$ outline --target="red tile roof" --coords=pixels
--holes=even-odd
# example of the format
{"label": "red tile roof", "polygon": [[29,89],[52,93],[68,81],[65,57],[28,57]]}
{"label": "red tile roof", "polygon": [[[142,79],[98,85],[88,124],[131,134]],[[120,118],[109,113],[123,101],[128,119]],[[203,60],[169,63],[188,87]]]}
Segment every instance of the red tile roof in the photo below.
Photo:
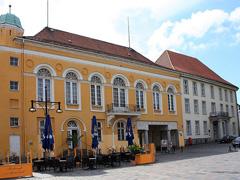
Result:
{"label": "red tile roof", "polygon": [[26,36],[23,38],[39,41],[62,46],[69,47],[81,50],[91,51],[92,52],[105,54],[118,57],[125,58],[136,61],[153,65],[157,65],[156,64],[139,53],[134,50],[134,49],[118,45],[103,41],[83,36],[63,31],[47,27],[46,27],[34,36]]}
{"label": "red tile roof", "polygon": [[182,54],[167,50],[165,51],[164,51],[162,55],[157,59],[156,63],[162,66],[178,71],[186,73],[193,75],[199,76],[204,78],[216,81],[233,86],[235,86],[234,85],[225,80],[218,75],[204,64],[199,60],[196,58],[192,57]]}

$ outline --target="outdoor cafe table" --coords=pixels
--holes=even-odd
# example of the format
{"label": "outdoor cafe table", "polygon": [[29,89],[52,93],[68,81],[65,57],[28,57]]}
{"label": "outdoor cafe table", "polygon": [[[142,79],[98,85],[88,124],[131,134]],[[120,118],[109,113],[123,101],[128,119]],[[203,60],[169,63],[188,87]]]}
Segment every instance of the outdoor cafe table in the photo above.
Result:
{"label": "outdoor cafe table", "polygon": [[63,172],[63,168],[64,166],[67,170],[66,164],[67,166],[67,160],[59,160],[59,169],[62,173]]}
{"label": "outdoor cafe table", "polygon": [[34,166],[36,166],[37,167],[37,171],[41,171],[44,164],[44,160],[35,160],[34,162]]}

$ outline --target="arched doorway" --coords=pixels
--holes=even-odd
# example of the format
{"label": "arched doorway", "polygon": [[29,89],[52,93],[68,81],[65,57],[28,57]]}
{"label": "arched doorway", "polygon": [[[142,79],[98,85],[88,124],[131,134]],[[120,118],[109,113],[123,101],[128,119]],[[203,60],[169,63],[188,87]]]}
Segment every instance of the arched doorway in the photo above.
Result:
{"label": "arched doorway", "polygon": [[80,145],[80,141],[79,143],[80,140],[81,132],[78,126],[77,127],[77,123],[73,120],[70,120],[67,124],[67,130],[68,148],[73,149],[77,146]]}

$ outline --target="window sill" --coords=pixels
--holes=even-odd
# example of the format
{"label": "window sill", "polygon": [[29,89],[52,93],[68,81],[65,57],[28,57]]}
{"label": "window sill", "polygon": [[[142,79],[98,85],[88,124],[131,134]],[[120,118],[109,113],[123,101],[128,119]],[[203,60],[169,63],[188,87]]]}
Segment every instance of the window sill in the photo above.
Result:
{"label": "window sill", "polygon": [[144,108],[137,108],[137,110],[135,111],[140,112],[145,112],[147,110]]}
{"label": "window sill", "polygon": [[103,110],[103,106],[96,105],[92,105],[92,110],[99,110],[99,111]]}
{"label": "window sill", "polygon": [[19,124],[18,126],[10,126],[10,128],[19,128]]}
{"label": "window sill", "polygon": [[163,112],[160,110],[154,110],[154,113],[161,114]]}

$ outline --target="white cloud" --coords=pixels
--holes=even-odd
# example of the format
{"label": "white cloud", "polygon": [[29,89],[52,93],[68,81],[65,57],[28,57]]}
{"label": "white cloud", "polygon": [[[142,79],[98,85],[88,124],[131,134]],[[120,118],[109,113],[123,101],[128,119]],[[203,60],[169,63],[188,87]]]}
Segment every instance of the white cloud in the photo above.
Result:
{"label": "white cloud", "polygon": [[172,48],[176,49],[180,48],[181,49],[190,49],[194,50],[205,49],[214,45],[212,42],[200,42],[209,32],[216,33],[222,33],[228,31],[230,27],[226,26],[225,23],[240,22],[240,8],[236,8],[235,10],[230,13],[227,13],[222,10],[215,9],[213,10],[200,11],[192,14],[190,18],[182,19],[178,21],[174,22],[169,21],[163,22],[161,26],[155,31],[149,39],[148,43],[149,47],[148,56],[149,57],[154,60],[161,54],[156,52],[161,52],[166,49]]}

